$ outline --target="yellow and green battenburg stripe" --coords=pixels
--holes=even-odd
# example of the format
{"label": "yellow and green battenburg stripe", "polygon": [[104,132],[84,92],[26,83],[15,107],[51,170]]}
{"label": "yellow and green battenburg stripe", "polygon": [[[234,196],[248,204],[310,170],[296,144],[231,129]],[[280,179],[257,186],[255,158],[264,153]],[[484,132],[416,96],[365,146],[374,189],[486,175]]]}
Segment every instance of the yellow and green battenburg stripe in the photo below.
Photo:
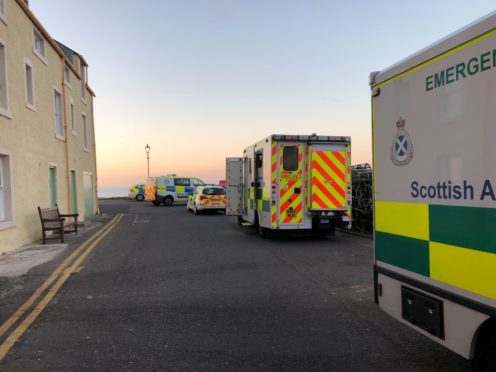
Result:
{"label": "yellow and green battenburg stripe", "polygon": [[375,243],[376,249],[376,260],[383,262],[492,299],[496,299],[496,236],[495,232],[496,209],[488,208],[452,206],[376,201],[375,207],[376,225]]}

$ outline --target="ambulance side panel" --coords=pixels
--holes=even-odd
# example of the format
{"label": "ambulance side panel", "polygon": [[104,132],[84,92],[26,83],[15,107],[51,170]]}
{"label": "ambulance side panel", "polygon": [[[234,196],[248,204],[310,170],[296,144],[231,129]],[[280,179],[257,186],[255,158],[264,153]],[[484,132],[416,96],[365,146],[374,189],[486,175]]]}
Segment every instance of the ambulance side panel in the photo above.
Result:
{"label": "ambulance side panel", "polygon": [[272,222],[271,215],[271,181],[272,175],[271,171],[272,145],[272,141],[270,137],[268,137],[257,143],[255,152],[262,155],[262,166],[259,170],[259,187],[256,188],[255,193],[255,203],[260,225],[267,228],[271,228]]}
{"label": "ambulance side panel", "polygon": [[[476,26],[452,37],[413,57],[418,63],[403,62],[409,69],[401,69],[402,63],[374,77],[372,105],[374,173],[374,197],[376,301],[389,314],[468,359],[473,355],[475,337],[480,324],[496,314],[496,174],[494,165],[496,130],[496,15],[492,15],[492,20],[484,19],[484,25],[492,25],[474,38],[473,31],[481,27]],[[464,41],[457,45],[452,45],[452,40]],[[421,61],[422,54],[430,57]]]}
{"label": "ambulance side panel", "polygon": [[254,187],[251,185],[254,181],[254,145],[246,148],[243,152],[243,188],[242,211],[242,216],[244,220],[254,224],[255,221],[255,215],[254,192]]}

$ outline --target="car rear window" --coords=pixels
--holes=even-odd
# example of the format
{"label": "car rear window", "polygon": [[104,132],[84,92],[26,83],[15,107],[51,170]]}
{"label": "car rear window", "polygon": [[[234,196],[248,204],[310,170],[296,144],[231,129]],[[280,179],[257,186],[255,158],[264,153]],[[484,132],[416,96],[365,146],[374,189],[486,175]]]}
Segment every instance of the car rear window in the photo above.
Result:
{"label": "car rear window", "polygon": [[203,191],[203,195],[225,195],[226,193],[224,189],[220,188],[215,188],[211,187],[213,188],[204,188]]}

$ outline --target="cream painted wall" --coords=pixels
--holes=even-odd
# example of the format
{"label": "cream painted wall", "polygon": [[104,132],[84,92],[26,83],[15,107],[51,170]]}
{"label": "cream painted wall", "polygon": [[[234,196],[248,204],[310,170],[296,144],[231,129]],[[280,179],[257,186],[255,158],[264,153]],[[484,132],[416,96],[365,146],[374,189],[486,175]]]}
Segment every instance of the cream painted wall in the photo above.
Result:
{"label": "cream painted wall", "polygon": [[[68,169],[76,170],[79,212],[81,220],[85,220],[82,178],[83,172],[90,172],[96,176],[96,167],[93,128],[92,95],[86,90],[86,105],[81,100],[81,91],[79,78],[71,70],[72,90],[64,87],[63,80],[63,59],[49,43],[45,40],[46,64],[33,51],[33,23],[17,0],[6,0],[6,13],[7,25],[0,20],[0,38],[6,43],[7,59],[8,97],[10,106],[11,118],[0,115],[0,148],[10,151],[12,167],[11,171],[13,194],[13,210],[15,225],[4,230],[0,221],[0,253],[40,239],[41,229],[36,206],[45,207],[49,206],[48,165],[57,165],[57,201],[62,213],[69,211],[69,182]],[[54,87],[65,97],[66,127],[65,137],[68,145],[69,165],[66,159],[66,141],[55,137],[54,98]],[[31,62],[34,74],[34,92],[35,112],[26,106],[25,58]],[[83,150],[82,124],[81,115],[82,111],[86,113],[89,130],[89,153]],[[75,104],[76,136],[71,135],[70,116],[70,96]],[[95,209],[97,209],[95,190]]]}

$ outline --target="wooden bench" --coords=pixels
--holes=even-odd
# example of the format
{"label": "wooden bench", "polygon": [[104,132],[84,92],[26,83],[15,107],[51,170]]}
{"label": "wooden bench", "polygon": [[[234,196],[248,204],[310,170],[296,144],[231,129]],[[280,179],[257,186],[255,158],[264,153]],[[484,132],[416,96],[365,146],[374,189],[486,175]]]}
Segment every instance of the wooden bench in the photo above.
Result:
{"label": "wooden bench", "polygon": [[[41,223],[42,229],[43,244],[46,244],[46,240],[51,239],[60,239],[62,244],[64,241],[64,233],[69,233],[74,231],[77,236],[77,224],[78,214],[60,214],[57,204],[55,207],[47,208],[40,208],[38,205],[38,210]],[[49,237],[47,237],[48,230],[54,233]]]}

